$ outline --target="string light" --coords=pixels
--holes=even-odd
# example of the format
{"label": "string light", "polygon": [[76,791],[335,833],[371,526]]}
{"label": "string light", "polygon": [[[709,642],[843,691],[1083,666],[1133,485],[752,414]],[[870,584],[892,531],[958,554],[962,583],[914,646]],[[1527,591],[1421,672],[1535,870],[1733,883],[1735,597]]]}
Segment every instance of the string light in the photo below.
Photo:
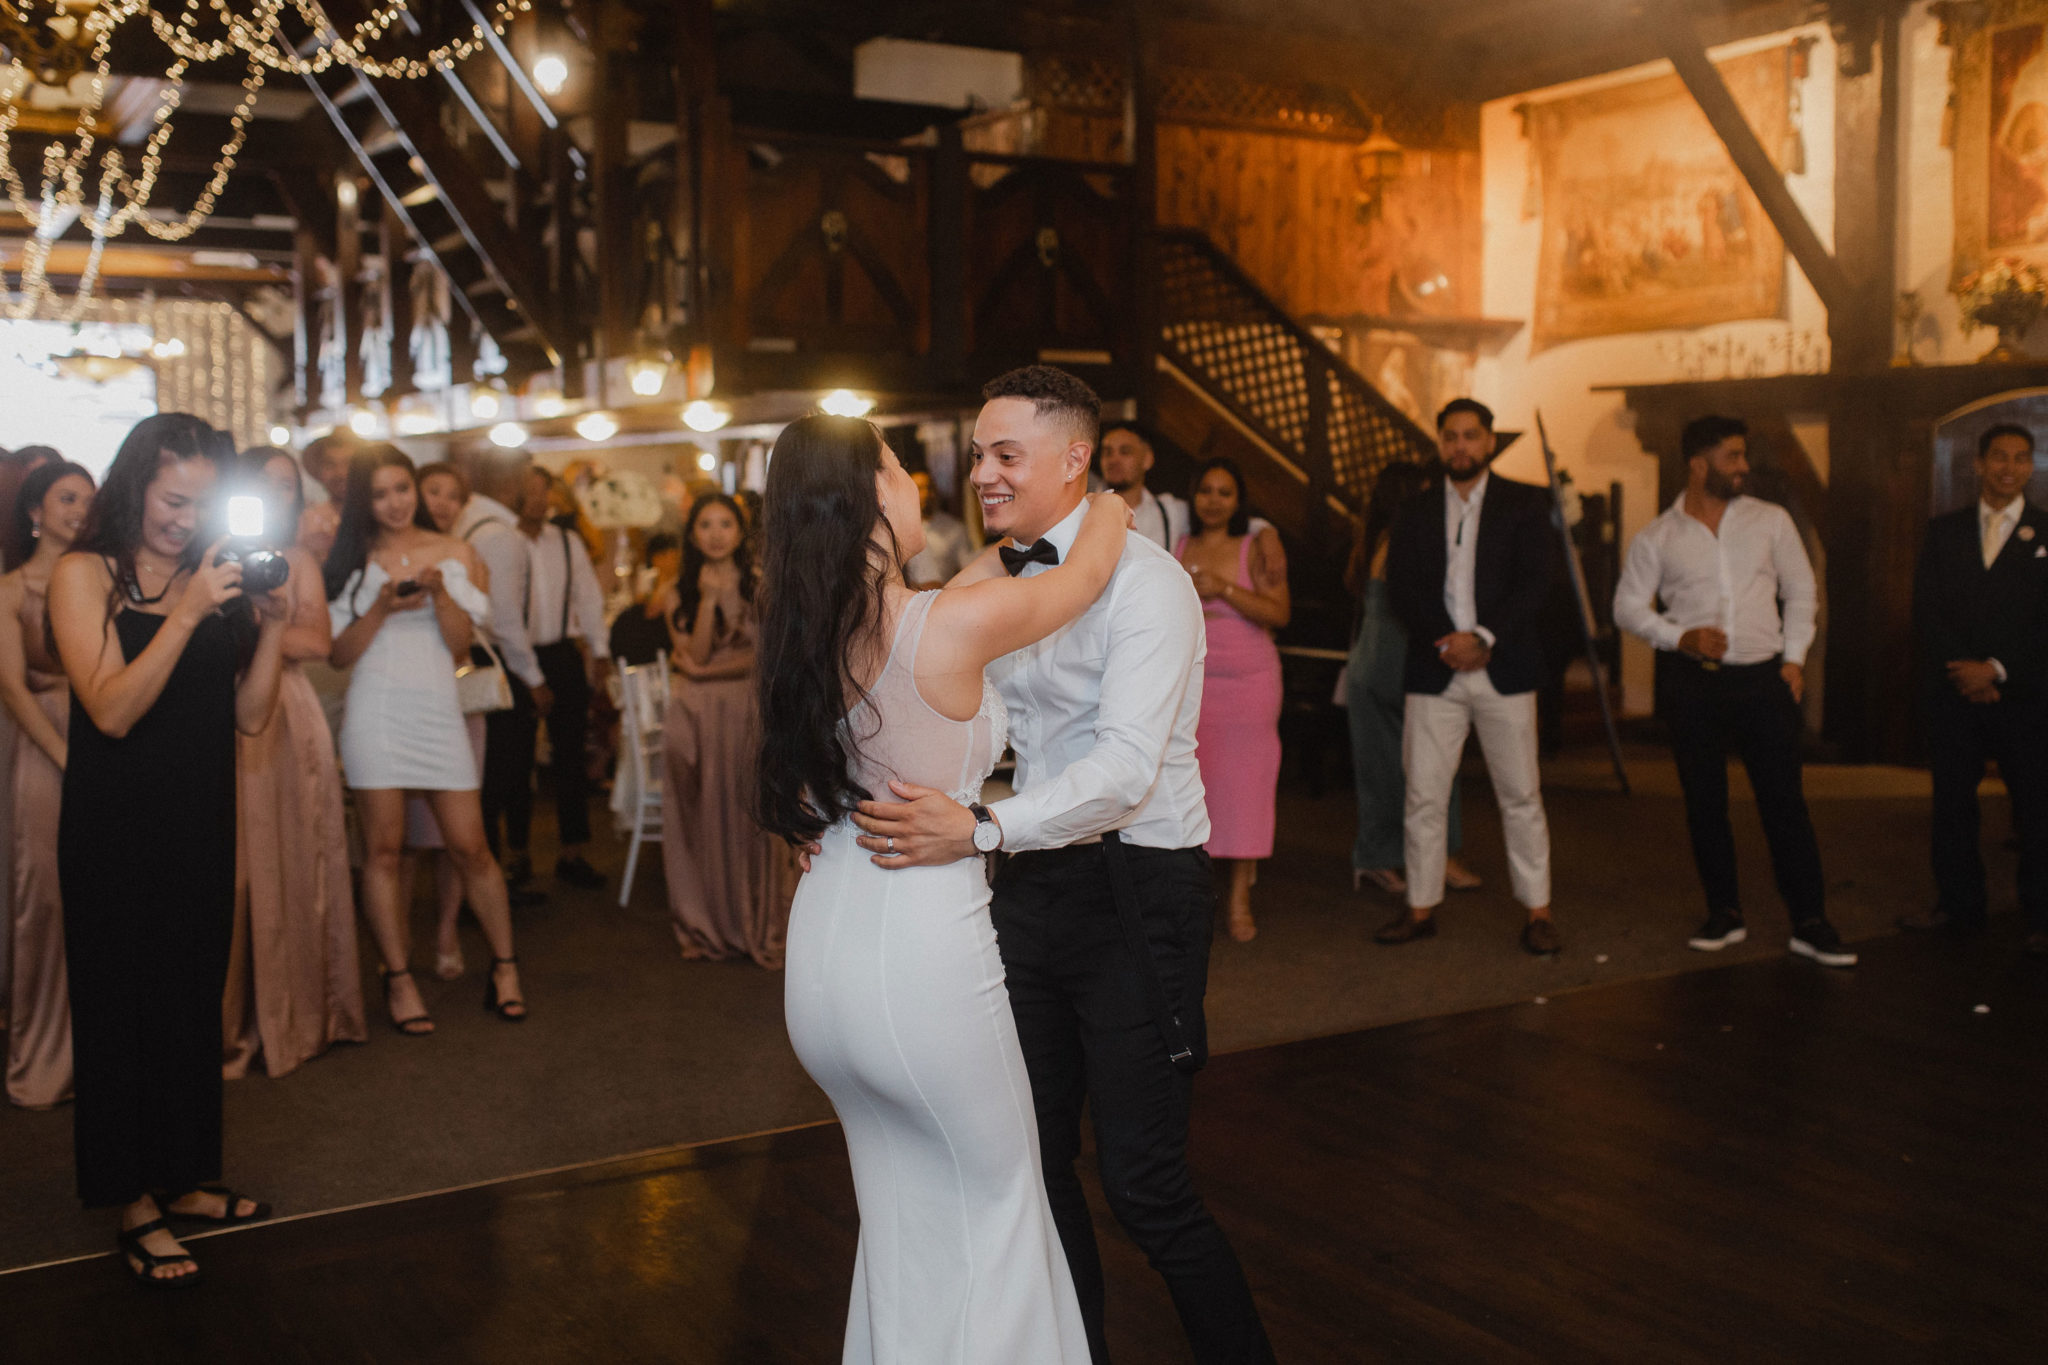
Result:
{"label": "string light", "polygon": [[566,85],[569,73],[567,65],[562,57],[552,52],[540,57],[534,64],[532,70],[533,79],[543,94],[552,97],[560,94]]}
{"label": "string light", "polygon": [[[160,0],[102,0],[90,7],[56,6],[74,25],[72,41],[90,70],[71,134],[51,143],[43,152],[40,194],[32,199],[12,156],[12,136],[35,75],[12,48],[6,70],[18,83],[0,111],[0,190],[32,230],[20,256],[18,297],[5,311],[14,318],[37,317],[53,298],[47,269],[54,242],[75,223],[83,222],[91,240],[75,294],[61,317],[76,322],[96,290],[106,242],[134,224],[161,242],[187,241],[211,216],[244,147],[254,106],[269,72],[314,76],[339,64],[379,79],[418,79],[452,67],[484,48],[484,25],[419,57],[377,58],[368,51],[407,13],[410,0],[389,0],[345,34],[316,0],[253,0],[246,15],[224,0],[207,0],[224,36],[201,40],[202,0],[186,0],[175,19]],[[228,137],[190,211],[178,216],[150,208],[190,67],[240,56],[248,60],[240,98],[231,113]],[[87,171],[98,143],[98,118],[112,74],[109,55],[117,26],[142,14],[174,56],[161,82],[163,92],[134,175],[118,147],[103,150],[92,208],[87,209]],[[500,36],[517,16],[530,10],[532,0],[493,0],[489,27]],[[317,40],[311,56],[301,56],[285,32],[288,8]],[[25,5],[8,4],[9,18],[20,25],[34,22]]]}

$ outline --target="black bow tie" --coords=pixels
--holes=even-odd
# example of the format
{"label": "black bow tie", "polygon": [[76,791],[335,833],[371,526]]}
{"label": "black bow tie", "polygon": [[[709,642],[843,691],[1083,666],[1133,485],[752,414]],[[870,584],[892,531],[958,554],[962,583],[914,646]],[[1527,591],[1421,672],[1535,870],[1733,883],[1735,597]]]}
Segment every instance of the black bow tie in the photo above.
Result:
{"label": "black bow tie", "polygon": [[999,555],[1006,571],[1011,576],[1017,576],[1028,563],[1039,562],[1055,567],[1059,561],[1059,553],[1056,546],[1048,539],[1040,539],[1027,549],[1019,550],[1007,545],[999,546]]}

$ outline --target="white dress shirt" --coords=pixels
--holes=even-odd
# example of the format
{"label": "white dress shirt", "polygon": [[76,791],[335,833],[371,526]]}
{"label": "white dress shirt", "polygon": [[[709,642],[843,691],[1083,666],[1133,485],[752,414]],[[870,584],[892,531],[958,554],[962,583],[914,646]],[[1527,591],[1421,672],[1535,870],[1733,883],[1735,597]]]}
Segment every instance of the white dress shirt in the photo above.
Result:
{"label": "white dress shirt", "polygon": [[1495,642],[1494,633],[1478,624],[1476,602],[1476,552],[1484,497],[1490,482],[1490,472],[1480,474],[1468,496],[1462,496],[1447,478],[1444,485],[1447,570],[1445,589],[1445,607],[1455,631],[1477,634],[1491,648]]}
{"label": "white dress shirt", "polygon": [[[1119,829],[1128,842],[1147,847],[1177,849],[1202,845],[1211,832],[1195,749],[1206,643],[1201,604],[1187,572],[1159,544],[1131,534],[1108,588],[1079,618],[1051,636],[991,664],[990,675],[1006,703],[1017,762],[1016,795],[991,807],[1003,830],[1003,848],[1015,852],[1063,847]],[[1085,516],[1085,503],[1046,534],[1065,560]],[[1021,571],[1028,577],[1048,567],[1034,562]]]}
{"label": "white dress shirt", "polygon": [[530,572],[530,545],[517,527],[517,518],[508,507],[478,493],[467,500],[456,523],[455,534],[470,544],[488,569],[490,610],[487,633],[510,673],[531,688],[543,686],[546,681],[534,654],[524,618]]}
{"label": "white dress shirt", "polygon": [[1134,511],[1134,531],[1171,553],[1190,532],[1190,516],[1188,506],[1183,500],[1171,494],[1155,494],[1148,489],[1141,489],[1141,499]]}
{"label": "white dress shirt", "polygon": [[581,537],[550,521],[530,543],[531,568],[526,619],[530,639],[537,649],[573,637],[582,639],[595,658],[609,658],[608,634],[605,626],[603,595]]}
{"label": "white dress shirt", "polygon": [[[1782,506],[1742,495],[1727,504],[1717,534],[1685,511],[1683,495],[1632,541],[1612,606],[1616,623],[1661,650],[1676,651],[1686,630],[1715,627],[1727,634],[1728,648],[1721,662],[1733,665],[1760,664],[1778,656],[1802,667],[1816,634],[1817,593],[1812,569],[1792,518]],[[1662,599],[1663,613],[1656,611],[1653,599]]]}
{"label": "white dress shirt", "polygon": [[1988,570],[1996,560],[2018,524],[2025,505],[2024,497],[2015,497],[2002,509],[1995,510],[1980,500],[1978,507],[1983,566]]}

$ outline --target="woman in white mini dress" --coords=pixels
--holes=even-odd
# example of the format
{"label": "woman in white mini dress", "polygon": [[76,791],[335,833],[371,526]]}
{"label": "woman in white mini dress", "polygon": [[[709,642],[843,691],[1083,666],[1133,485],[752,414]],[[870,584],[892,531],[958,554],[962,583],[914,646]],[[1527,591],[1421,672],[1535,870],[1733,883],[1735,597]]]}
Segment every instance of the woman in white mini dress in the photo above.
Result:
{"label": "woman in white mini dress", "polygon": [[352,669],[339,745],[346,782],[354,793],[366,845],[362,902],[382,957],[387,1003],[394,1028],[416,1037],[434,1028],[409,970],[410,928],[401,889],[406,794],[415,790],[426,797],[495,959],[484,1006],[508,1021],[525,1018],[503,876],[487,847],[478,794],[480,775],[457,695],[454,671],[488,612],[488,598],[471,580],[475,560],[469,547],[437,531],[420,502],[413,463],[393,445],[380,442],[360,448],[351,459],[340,525],[324,570],[334,636],[333,665]]}
{"label": "woman in white mini dress", "polygon": [[1078,616],[1106,586],[1123,549],[1130,510],[1114,493],[1097,499],[1065,565],[1028,579],[999,576],[962,588],[915,594],[904,585],[901,565],[923,546],[918,489],[870,424],[851,418],[809,417],[789,426],[776,444],[768,477],[760,638],[762,824],[813,851],[794,903],[787,940],[785,1011],[792,1042],[806,1069],[831,1098],[845,1134],[862,1221],[843,1359],[849,1365],[1086,1365],[1090,1355],[1075,1290],[1043,1186],[1033,1102],[989,913],[990,890],[981,858],[886,871],[857,844],[850,809],[871,794],[888,800],[891,780],[949,792],[964,804],[976,801],[1006,738],[1006,709],[983,672],[990,661],[1046,637]]}

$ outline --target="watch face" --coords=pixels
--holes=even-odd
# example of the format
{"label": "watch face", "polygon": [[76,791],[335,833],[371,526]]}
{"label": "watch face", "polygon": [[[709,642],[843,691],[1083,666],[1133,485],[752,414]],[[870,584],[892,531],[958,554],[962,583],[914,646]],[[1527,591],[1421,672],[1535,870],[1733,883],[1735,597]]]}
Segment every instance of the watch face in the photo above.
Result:
{"label": "watch face", "polygon": [[985,853],[994,851],[999,847],[1001,840],[1001,830],[991,821],[984,821],[977,824],[973,837],[974,846],[980,851]]}

